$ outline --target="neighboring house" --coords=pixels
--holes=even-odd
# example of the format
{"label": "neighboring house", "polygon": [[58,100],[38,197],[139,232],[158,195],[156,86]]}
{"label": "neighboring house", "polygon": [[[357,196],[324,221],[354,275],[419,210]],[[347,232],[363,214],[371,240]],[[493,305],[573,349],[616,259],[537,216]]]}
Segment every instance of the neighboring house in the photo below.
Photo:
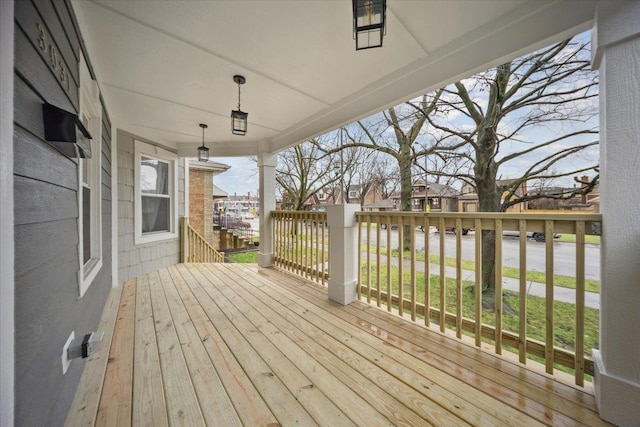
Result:
{"label": "neighboring house", "polygon": [[[532,195],[542,195],[547,196],[529,202],[529,210],[562,210],[579,211],[599,213],[599,202],[600,198],[599,185],[596,185],[590,193],[586,194],[576,195],[567,199],[557,199],[576,189],[577,183],[573,187],[559,187],[555,186],[538,188],[531,191]],[[586,188],[589,181],[589,176],[582,176],[580,179],[582,188]]]}
{"label": "neighboring house", "polygon": [[358,203],[363,200],[362,207],[381,200],[381,196],[380,192],[377,188],[369,187],[363,197],[364,186],[360,185],[349,185],[347,196],[343,200],[343,191],[337,186],[330,190],[326,187],[320,190],[308,199],[305,204],[304,210],[319,210],[318,207],[334,204],[347,203]]}
{"label": "neighboring house", "polygon": [[327,186],[317,192],[306,200],[303,210],[318,211],[326,211],[326,206],[328,205],[335,204],[334,191],[338,190],[329,190]]}
{"label": "neighboring house", "polygon": [[[424,181],[420,180],[415,182],[412,187],[412,211],[424,212],[429,205],[429,212],[457,212],[457,200],[459,192],[454,188],[450,186],[438,183],[427,183],[426,186]],[[400,193],[396,192],[391,196],[396,206],[400,206]],[[427,189],[426,200],[425,199],[425,188]]]}
{"label": "neighboring house", "polygon": [[[458,211],[463,212],[477,212],[480,210],[478,197],[473,186],[469,184],[464,184],[458,198]],[[511,206],[505,210],[508,212],[522,212],[527,209],[528,203],[526,202],[522,202]],[[516,190],[515,194],[512,198],[518,197],[527,193],[527,186],[526,182],[522,182]],[[497,180],[496,183],[499,186],[504,186],[516,181],[513,179],[506,179],[504,180]],[[504,191],[501,197],[501,202],[504,202],[508,192]]]}
{"label": "neighboring house", "polygon": [[338,187],[336,192],[335,203],[349,203],[356,204],[360,203],[363,206],[380,201],[382,198],[379,189],[374,186],[370,186],[366,187],[358,184],[355,184],[348,187],[346,194]]}

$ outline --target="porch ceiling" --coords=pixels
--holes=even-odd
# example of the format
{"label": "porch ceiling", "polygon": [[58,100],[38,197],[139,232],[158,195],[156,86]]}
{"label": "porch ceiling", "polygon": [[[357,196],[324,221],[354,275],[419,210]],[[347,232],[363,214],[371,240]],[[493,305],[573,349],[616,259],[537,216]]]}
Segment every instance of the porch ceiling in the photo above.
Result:
{"label": "porch ceiling", "polygon": [[[107,106],[116,126],[141,136],[177,147],[182,155],[192,156],[201,139],[200,123],[210,124],[204,137],[216,156],[254,155],[261,151],[278,151],[357,119],[493,65],[527,51],[588,28],[594,15],[594,2],[518,0],[462,1],[419,1],[389,0],[387,32],[383,48],[357,52],[352,38],[351,1],[275,1],[143,2],[95,0],[73,2]],[[237,87],[232,78],[234,74],[243,74],[248,81],[242,88],[242,110],[249,112],[249,130],[245,137],[231,135],[229,112],[237,106]]]}

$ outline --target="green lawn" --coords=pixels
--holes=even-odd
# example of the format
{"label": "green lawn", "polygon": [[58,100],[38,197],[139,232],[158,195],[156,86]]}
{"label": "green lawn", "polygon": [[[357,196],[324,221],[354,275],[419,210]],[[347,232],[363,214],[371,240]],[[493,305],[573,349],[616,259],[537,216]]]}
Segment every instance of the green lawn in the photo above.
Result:
{"label": "green lawn", "polygon": [[[558,239],[554,239],[557,241],[564,242],[576,243],[576,235],[572,234],[561,234],[561,235]],[[591,235],[586,235],[585,238],[585,243],[592,244],[600,244],[601,240],[601,236]]]}
{"label": "green lawn", "polygon": [[242,252],[233,254],[229,254],[229,259],[234,263],[257,263],[257,259],[258,251],[252,251],[250,252]]}

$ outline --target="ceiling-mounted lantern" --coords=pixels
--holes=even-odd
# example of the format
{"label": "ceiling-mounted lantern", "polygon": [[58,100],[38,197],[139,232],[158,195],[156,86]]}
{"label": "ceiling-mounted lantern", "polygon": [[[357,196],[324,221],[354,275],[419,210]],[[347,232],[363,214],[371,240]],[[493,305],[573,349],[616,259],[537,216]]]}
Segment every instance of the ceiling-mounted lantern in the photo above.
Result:
{"label": "ceiling-mounted lantern", "polygon": [[356,50],[362,50],[372,48],[382,47],[383,39],[385,32],[386,4],[386,0],[352,0],[353,10],[353,22],[354,38],[356,41]]}
{"label": "ceiling-mounted lantern", "polygon": [[204,139],[204,131],[208,126],[202,123],[198,125],[202,128],[202,146],[198,147],[198,160],[202,162],[207,162],[209,159],[209,149],[205,146]]}
{"label": "ceiling-mounted lantern", "polygon": [[248,113],[241,111],[240,104],[240,86],[244,84],[246,80],[243,76],[239,75],[235,75],[233,78],[234,82],[238,85],[238,109],[231,112],[232,126],[232,133],[236,135],[240,135],[244,136],[247,131]]}

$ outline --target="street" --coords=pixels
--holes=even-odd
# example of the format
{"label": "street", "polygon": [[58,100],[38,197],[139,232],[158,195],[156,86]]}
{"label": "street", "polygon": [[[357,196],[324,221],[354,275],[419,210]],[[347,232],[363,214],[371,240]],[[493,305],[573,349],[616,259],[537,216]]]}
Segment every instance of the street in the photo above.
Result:
{"label": "street", "polygon": [[[575,259],[575,244],[566,242],[555,241],[553,246],[554,250],[554,274],[575,277],[576,272]],[[545,243],[527,238],[527,270],[545,272]],[[585,279],[600,280],[600,245],[588,243],[585,247]],[[519,268],[519,237],[503,236],[503,266]],[[471,230],[467,236],[461,236],[462,246],[462,260],[475,260],[475,232]],[[448,231],[445,235],[445,256],[454,258],[456,253],[455,234]],[[439,232],[432,230],[429,238],[431,254],[439,254],[440,237]],[[417,251],[424,251],[424,235],[423,231],[415,230]],[[394,229],[391,232],[391,248],[398,248],[398,231]],[[381,244],[386,248],[387,230],[381,230]],[[376,227],[371,227],[371,244],[376,245]],[[257,230],[259,226],[259,219],[250,220],[244,220],[252,224],[253,228]],[[362,229],[362,245],[366,244],[366,228]]]}
{"label": "street", "polygon": [[[576,272],[575,261],[575,244],[555,241],[553,246],[554,250],[554,270],[555,274],[575,277]],[[545,243],[527,239],[527,270],[545,272]],[[585,279],[600,280],[600,245],[586,244],[585,249]],[[503,236],[503,266],[519,268],[519,241],[517,237]],[[475,235],[472,230],[468,235],[462,236],[462,260],[475,260]],[[455,235],[448,231],[445,236],[445,257],[455,257],[456,250],[455,241]],[[440,237],[439,233],[432,230],[429,238],[430,254],[439,254]],[[424,232],[416,230],[416,249],[424,252]],[[391,244],[393,248],[398,248],[398,230],[391,230]],[[386,247],[387,230],[381,230],[381,244]],[[376,244],[376,228],[371,228],[371,243]],[[366,229],[363,229],[363,244],[366,244]]]}

